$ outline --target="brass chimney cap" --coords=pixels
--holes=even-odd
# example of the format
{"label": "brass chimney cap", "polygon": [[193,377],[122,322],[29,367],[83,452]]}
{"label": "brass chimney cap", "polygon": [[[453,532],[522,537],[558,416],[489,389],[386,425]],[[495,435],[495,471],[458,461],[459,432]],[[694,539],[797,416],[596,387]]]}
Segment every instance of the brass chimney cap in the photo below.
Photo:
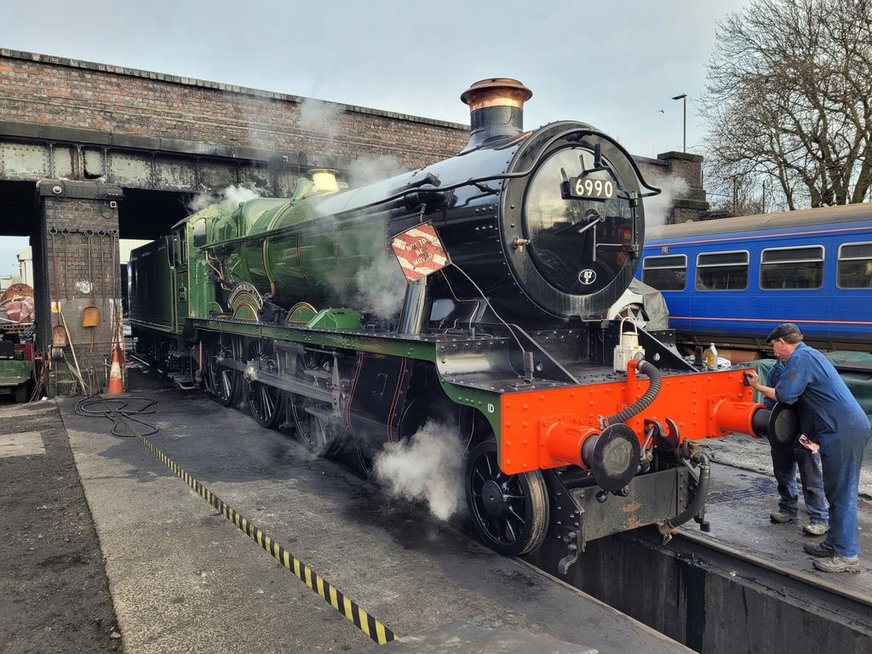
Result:
{"label": "brass chimney cap", "polygon": [[533,92],[516,79],[499,77],[481,80],[474,83],[465,91],[460,96],[461,101],[468,105],[471,111],[492,106],[511,106],[522,108],[524,103],[532,97]]}

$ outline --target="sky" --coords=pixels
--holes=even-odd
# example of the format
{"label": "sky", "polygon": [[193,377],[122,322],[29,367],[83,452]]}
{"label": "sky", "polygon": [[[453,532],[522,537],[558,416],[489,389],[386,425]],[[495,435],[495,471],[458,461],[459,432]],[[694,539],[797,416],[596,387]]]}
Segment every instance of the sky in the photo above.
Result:
{"label": "sky", "polygon": [[[458,97],[472,82],[489,77],[517,78],[534,92],[523,113],[526,129],[570,118],[587,122],[618,139],[632,154],[649,157],[682,147],[685,120],[687,151],[703,154],[704,143],[695,103],[705,91],[706,65],[714,51],[716,25],[730,12],[741,12],[752,0],[467,0],[306,0],[245,0],[151,0],[146,3],[128,0],[0,0],[0,47],[188,77],[467,124],[469,113]],[[14,253],[26,246],[26,239],[0,239],[0,276],[14,272]],[[687,101],[670,99],[684,93]]]}

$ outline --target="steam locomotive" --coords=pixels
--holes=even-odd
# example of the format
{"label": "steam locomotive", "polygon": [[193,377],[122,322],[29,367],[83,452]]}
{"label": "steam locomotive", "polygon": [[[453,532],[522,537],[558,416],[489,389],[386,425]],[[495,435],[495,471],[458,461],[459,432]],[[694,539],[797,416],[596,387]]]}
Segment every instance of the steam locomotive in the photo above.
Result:
{"label": "steam locomotive", "polygon": [[523,105],[533,94],[517,80],[497,78],[478,81],[460,96],[472,111],[469,145],[452,158],[360,188],[344,189],[332,171],[318,170],[299,180],[291,198],[256,198],[230,208],[213,204],[178,223],[169,235],[135,251],[130,261],[131,322],[139,353],[169,369],[187,369],[222,406],[247,404],[254,419],[266,427],[291,426],[296,437],[312,451],[326,455],[350,440],[365,470],[371,455],[386,443],[411,438],[428,420],[451,425],[465,436],[465,497],[475,531],[488,546],[504,554],[546,557],[565,573],[592,539],[656,523],[665,536],[693,516],[702,524],[711,468],[695,440],[741,432],[786,442],[795,436],[795,422],[786,410],[769,411],[754,402],[740,370],[706,370],[678,355],[668,332],[648,333],[629,320],[602,317],[633,280],[644,239],[644,197],[655,194],[628,153],[611,137],[580,121],[555,122],[532,132],[522,129]]}

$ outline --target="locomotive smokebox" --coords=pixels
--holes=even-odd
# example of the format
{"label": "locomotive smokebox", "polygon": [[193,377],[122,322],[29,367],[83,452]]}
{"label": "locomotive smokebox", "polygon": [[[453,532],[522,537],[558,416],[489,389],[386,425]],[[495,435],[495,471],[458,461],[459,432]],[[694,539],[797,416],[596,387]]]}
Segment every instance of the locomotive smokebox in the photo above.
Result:
{"label": "locomotive smokebox", "polygon": [[532,91],[517,80],[509,78],[489,78],[473,83],[459,98],[470,107],[471,135],[464,152],[471,150],[495,138],[503,138],[518,135],[523,132],[523,104],[532,97]]}

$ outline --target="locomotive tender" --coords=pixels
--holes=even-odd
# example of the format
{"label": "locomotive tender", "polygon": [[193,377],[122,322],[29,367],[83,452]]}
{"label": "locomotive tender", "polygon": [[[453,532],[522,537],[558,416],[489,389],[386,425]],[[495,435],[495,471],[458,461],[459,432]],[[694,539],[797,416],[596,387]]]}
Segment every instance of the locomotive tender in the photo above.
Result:
{"label": "locomotive tender", "polygon": [[668,342],[669,333],[647,333],[628,320],[604,320],[604,312],[622,295],[635,274],[644,238],[643,196],[658,192],[644,182],[634,161],[618,143],[587,124],[567,120],[524,132],[522,125],[523,104],[533,94],[517,80],[495,78],[474,83],[460,98],[471,107],[471,138],[465,149],[453,158],[360,188],[343,190],[331,171],[313,170],[312,179],[299,179],[292,199],[253,199],[229,210],[215,204],[176,224],[171,234],[135,251],[131,259],[131,321],[139,353],[169,369],[186,367],[223,406],[247,402],[254,419],[264,426],[291,426],[297,439],[316,453],[329,453],[344,441],[351,441],[362,462],[385,443],[411,437],[430,420],[449,425],[463,435],[466,451],[465,494],[474,529],[486,544],[504,554],[529,554],[555,562],[564,573],[590,540],[655,523],[667,539],[676,526],[694,517],[702,524],[711,467],[694,440],[739,432],[785,439],[793,432],[791,414],[755,404],[739,370],[702,371],[683,359]]}

